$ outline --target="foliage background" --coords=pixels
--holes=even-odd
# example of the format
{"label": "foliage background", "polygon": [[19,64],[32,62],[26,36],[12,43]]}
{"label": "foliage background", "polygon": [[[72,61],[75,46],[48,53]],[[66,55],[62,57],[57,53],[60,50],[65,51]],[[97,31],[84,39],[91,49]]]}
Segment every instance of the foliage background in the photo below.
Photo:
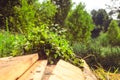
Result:
{"label": "foliage background", "polygon": [[[120,23],[119,16],[117,20],[112,19],[111,14],[107,13],[105,9],[93,10],[90,15],[85,9],[85,5],[82,3],[80,3],[73,8],[73,4],[71,0],[45,0],[42,4],[41,2],[40,4],[38,0],[13,0],[15,1],[9,0],[0,0],[0,57],[13,56],[15,56],[29,54],[36,52],[37,52],[41,58],[41,56],[48,59],[50,63],[56,63],[59,59],[63,59],[72,63],[77,66],[81,67],[81,62],[82,64],[81,58],[85,59],[89,64],[93,67],[99,63],[105,68],[107,69],[112,68],[113,70],[120,66],[120,29],[119,27]],[[119,13],[117,8],[115,12]]]}

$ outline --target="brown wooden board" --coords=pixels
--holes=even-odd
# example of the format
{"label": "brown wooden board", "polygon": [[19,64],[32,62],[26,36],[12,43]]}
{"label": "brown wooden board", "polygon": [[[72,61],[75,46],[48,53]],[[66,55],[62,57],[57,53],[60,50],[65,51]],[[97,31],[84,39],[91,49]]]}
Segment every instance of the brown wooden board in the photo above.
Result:
{"label": "brown wooden board", "polygon": [[54,69],[56,65],[49,65],[51,64],[47,65],[43,76],[42,80],[48,80],[50,76],[51,76]]}
{"label": "brown wooden board", "polygon": [[55,68],[52,73],[53,75],[50,76],[49,80],[85,80],[84,74],[83,73],[80,68],[77,67],[69,63],[62,60],[60,60],[57,64]]}
{"label": "brown wooden board", "polygon": [[38,59],[38,54],[32,54],[30,55],[22,56],[10,58],[5,60],[1,59],[0,60],[1,60],[0,63],[0,80],[15,80],[19,78],[32,64],[33,66],[33,62],[34,64]]}
{"label": "brown wooden board", "polygon": [[97,78],[93,73],[91,69],[89,67],[85,61],[84,62],[84,67],[83,65],[84,69],[83,67],[83,73],[85,77],[86,80],[97,80]]}
{"label": "brown wooden board", "polygon": [[38,61],[29,68],[18,80],[41,80],[45,70],[47,64],[47,60],[40,60]]}

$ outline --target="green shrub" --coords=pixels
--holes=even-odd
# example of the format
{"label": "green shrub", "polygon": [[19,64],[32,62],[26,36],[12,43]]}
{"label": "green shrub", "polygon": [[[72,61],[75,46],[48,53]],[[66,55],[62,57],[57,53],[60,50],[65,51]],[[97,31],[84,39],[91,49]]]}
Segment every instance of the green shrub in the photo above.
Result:
{"label": "green shrub", "polygon": [[117,22],[118,21],[112,20],[109,26],[107,33],[107,35],[109,43],[110,44],[113,46],[119,46],[120,45],[119,41],[120,43],[120,29]]}
{"label": "green shrub", "polygon": [[87,12],[86,10],[85,12],[85,6],[81,3],[79,3],[74,9],[70,11],[66,20],[65,23],[67,30],[67,35],[70,35],[66,38],[72,42],[77,41],[85,43],[88,43],[91,37],[91,32],[94,28],[93,22],[91,17]]}
{"label": "green shrub", "polygon": [[[21,50],[20,46],[21,44],[21,41],[22,43],[24,39],[22,35],[15,34],[9,33],[11,32],[1,31],[0,34],[0,45],[1,43],[0,48],[0,57],[13,56],[22,54],[21,53],[20,49]],[[17,49],[18,47],[19,49]],[[16,48],[16,46],[17,46],[17,47]],[[14,54],[13,55],[13,53],[14,53]]]}
{"label": "green shrub", "polygon": [[109,47],[105,47],[101,48],[101,50],[102,58],[99,58],[99,62],[108,69],[110,66],[113,70],[115,67],[120,67],[120,58],[119,60],[120,54],[120,47],[113,47],[107,46]]}
{"label": "green shrub", "polygon": [[1,43],[0,48],[0,57],[2,57],[6,56],[10,54],[11,50],[10,50],[12,47],[11,43],[12,43],[14,39],[13,35],[9,35],[6,31],[6,34],[5,32],[1,32],[0,35],[0,45]]}
{"label": "green shrub", "polygon": [[120,54],[120,47],[118,46],[115,47],[114,45],[114,47],[110,45],[107,43],[102,43],[105,41],[102,41],[102,38],[98,38],[100,39],[96,39],[92,41],[88,44],[87,45],[85,44],[80,43],[76,43],[73,45],[73,49],[75,53],[79,56],[80,56],[87,61],[89,65],[94,67],[95,64],[96,66],[99,62],[104,68],[109,69],[111,67],[113,69],[119,67],[120,67],[120,58],[119,60]]}
{"label": "green shrub", "polygon": [[99,38],[98,36],[95,40],[94,38],[92,43],[94,44],[97,44],[97,46],[109,46],[110,45],[108,40],[107,33],[101,32]]}
{"label": "green shrub", "polygon": [[[9,56],[15,56],[24,54],[28,54],[36,52],[38,52],[40,57],[44,57],[40,55],[42,55],[46,56],[48,58],[49,62],[55,62],[60,59],[65,59],[63,60],[69,61],[75,65],[81,66],[80,65],[81,59],[77,58],[76,57],[69,43],[65,38],[66,36],[64,33],[64,29],[62,29],[57,26],[57,28],[55,28],[56,31],[53,30],[54,26],[54,21],[53,17],[54,17],[57,11],[56,10],[57,8],[50,2],[44,2],[44,3],[40,5],[36,2],[38,0],[33,1],[25,0],[20,0],[18,5],[16,5],[13,7],[14,15],[12,16],[8,16],[6,19],[6,24],[7,30],[13,31],[17,33],[13,34],[12,33],[7,31],[8,32],[1,33],[1,39],[0,43],[3,45],[0,48],[0,57]],[[89,35],[89,33],[88,33],[84,35]],[[87,21],[89,22],[90,21],[86,19],[86,21]],[[86,11],[85,13],[87,15],[88,15]],[[47,8],[51,7],[50,8],[50,9]],[[90,18],[90,16],[87,17]],[[8,33],[6,34],[3,33]],[[37,8],[38,7],[40,8]],[[46,25],[47,24],[49,25]],[[61,30],[58,30],[59,29]]]}
{"label": "green shrub", "polygon": [[88,53],[87,46],[86,45],[81,43],[76,42],[73,44],[73,48],[74,52],[75,53],[80,56],[83,57],[81,56],[85,54],[86,56],[87,51]]}
{"label": "green shrub", "polygon": [[[41,5],[39,2],[37,6],[35,6],[37,10],[36,11],[36,19],[38,19],[40,23],[42,23],[49,24],[49,25],[53,24],[54,20],[55,19],[53,19],[57,11],[57,8],[51,1],[47,0],[43,2]],[[37,24],[38,24],[38,23],[37,22]]]}
{"label": "green shrub", "polygon": [[[11,56],[16,56],[26,54],[30,54],[35,52],[39,53],[39,56],[42,57],[46,56],[48,60],[50,63],[54,63],[58,61],[59,59],[63,59],[70,62],[75,65],[79,67],[81,67],[82,60],[78,58],[77,59],[74,53],[73,54],[73,50],[72,48],[69,44],[69,42],[65,39],[65,35],[59,35],[56,33],[50,31],[48,27],[45,27],[48,25],[42,25],[39,27],[35,27],[31,28],[31,29],[27,34],[23,35],[17,34],[13,34],[9,32],[5,32],[5,31],[2,33],[0,33],[1,38],[0,39],[0,44],[1,42],[2,46],[0,46],[0,57]],[[4,40],[4,44],[3,42]]]}
{"label": "green shrub", "polygon": [[25,50],[29,51],[30,50],[34,50],[40,52],[40,54],[44,54],[45,53],[48,57],[49,61],[53,61],[57,60],[56,61],[61,58],[68,61],[70,59],[75,57],[74,53],[73,53],[72,49],[69,45],[69,43],[64,37],[63,35],[63,37],[57,34],[58,33],[50,32],[50,31],[48,27],[45,26],[47,25],[42,25],[42,26],[31,29],[28,35],[26,35],[26,41],[27,39],[25,46]]}
{"label": "green shrub", "polygon": [[26,39],[24,35],[20,34],[16,34],[14,35],[15,39],[12,43],[13,47],[14,48],[10,51],[12,51],[10,55],[13,56],[23,55],[25,53],[24,48],[25,42],[26,44]]}

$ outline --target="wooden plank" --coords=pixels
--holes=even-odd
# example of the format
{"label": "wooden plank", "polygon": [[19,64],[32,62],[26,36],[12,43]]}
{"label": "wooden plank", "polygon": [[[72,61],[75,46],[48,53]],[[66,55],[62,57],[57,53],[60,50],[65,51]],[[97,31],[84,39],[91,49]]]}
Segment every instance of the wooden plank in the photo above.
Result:
{"label": "wooden plank", "polygon": [[83,73],[86,79],[87,80],[99,80],[97,78],[93,73],[85,61],[84,62],[84,67],[83,65],[84,69],[83,67]]}
{"label": "wooden plank", "polygon": [[42,80],[48,80],[50,76],[51,76],[54,69],[56,65],[47,65],[43,76]]}
{"label": "wooden plank", "polygon": [[33,66],[24,73],[18,80],[41,80],[45,70],[47,64],[47,60],[41,60],[37,61],[34,65],[33,63]]}
{"label": "wooden plank", "polygon": [[0,63],[10,60],[10,59],[14,57],[11,56],[9,57],[0,58]]}
{"label": "wooden plank", "polygon": [[77,67],[73,65],[62,60],[60,60],[57,64],[52,74],[54,74],[50,76],[49,80],[85,80],[83,73],[80,68]]}
{"label": "wooden plank", "polygon": [[0,80],[17,80],[15,79],[19,78],[20,75],[24,73],[24,71],[25,71],[34,63],[38,60],[38,54],[32,54],[30,55],[22,56],[11,58],[7,60],[0,62]]}

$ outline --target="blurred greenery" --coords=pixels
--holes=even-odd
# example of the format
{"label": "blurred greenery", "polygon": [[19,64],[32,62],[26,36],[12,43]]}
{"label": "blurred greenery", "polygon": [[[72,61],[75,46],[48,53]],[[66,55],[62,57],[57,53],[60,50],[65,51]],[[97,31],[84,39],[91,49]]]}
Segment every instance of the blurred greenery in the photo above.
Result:
{"label": "blurred greenery", "polygon": [[93,66],[98,65],[99,62],[105,69],[109,69],[110,68],[114,70],[115,67],[120,67],[120,57],[119,59],[120,55],[120,47],[118,46],[114,46],[114,48],[111,44],[110,45],[108,40],[107,38],[107,34],[105,33],[101,33],[99,37],[95,39],[93,39],[88,43],[90,44],[85,45],[87,44],[80,43],[78,42],[73,45],[73,47],[74,53],[75,53],[79,56],[80,56],[87,61],[89,65],[95,67]]}
{"label": "blurred greenery", "polygon": [[76,9],[73,9],[70,11],[68,16],[66,20],[67,33],[69,34],[68,39],[69,40],[72,42],[77,41],[84,43],[87,43],[90,39],[91,35],[91,31],[94,29],[94,25],[91,17],[84,9],[85,8],[83,4],[81,3],[80,3],[74,8]]}
{"label": "blurred greenery", "polygon": [[0,45],[1,43],[0,48],[0,57],[12,56],[21,55],[22,55],[21,52],[22,54],[22,49],[20,48],[24,47],[21,45],[24,44],[24,36],[19,34],[14,34],[9,32],[3,31],[5,30],[1,30],[0,37]]}
{"label": "blurred greenery", "polygon": [[106,9],[100,9],[97,11],[93,10],[91,16],[85,9],[85,5],[81,2],[77,5],[73,7],[74,4],[73,4],[71,0],[46,0],[41,3],[37,0],[0,0],[0,57],[13,56],[17,56],[21,55],[30,54],[37,52],[41,58],[42,57],[49,59],[49,63],[56,63],[59,59],[63,59],[70,62],[75,65],[79,67],[81,67],[82,63],[82,59],[81,58],[85,59],[92,68],[100,63],[103,67],[103,68],[108,69],[111,67],[113,70],[120,67],[120,25],[119,27],[120,20],[115,20],[111,18],[109,14],[104,10]]}

